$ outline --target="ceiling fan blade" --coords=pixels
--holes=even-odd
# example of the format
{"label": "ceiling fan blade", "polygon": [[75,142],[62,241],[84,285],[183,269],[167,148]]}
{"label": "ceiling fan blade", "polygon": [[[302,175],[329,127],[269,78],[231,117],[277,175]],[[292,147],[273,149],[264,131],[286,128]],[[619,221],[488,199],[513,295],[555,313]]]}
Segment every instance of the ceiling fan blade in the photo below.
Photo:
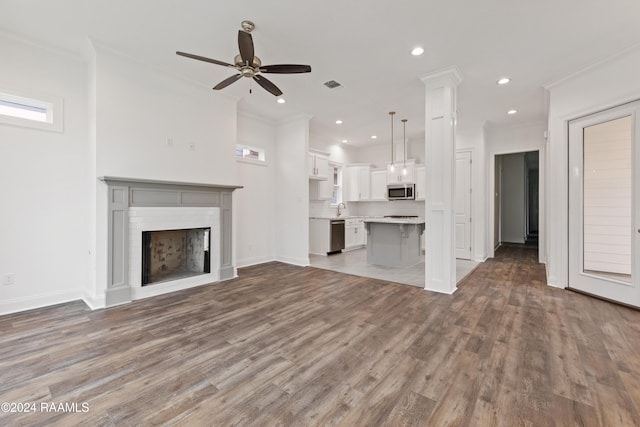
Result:
{"label": "ceiling fan blade", "polygon": [[289,74],[298,73],[306,73],[311,72],[311,67],[308,65],[284,64],[280,64],[276,65],[271,65],[261,66],[259,70],[264,73]]}
{"label": "ceiling fan blade", "polygon": [[213,86],[213,90],[219,90],[224,88],[228,86],[236,81],[242,77],[242,74],[236,74],[224,80],[219,83],[214,87]]}
{"label": "ceiling fan blade", "polygon": [[235,66],[231,64],[213,59],[197,55],[187,53],[178,51],[177,50],[176,54],[182,56],[190,58],[219,65],[235,68]]}
{"label": "ceiling fan blade", "polygon": [[281,90],[274,84],[269,80],[262,76],[258,74],[253,77],[254,80],[262,87],[269,92],[275,96],[279,96],[283,94]]}
{"label": "ceiling fan blade", "polygon": [[238,42],[240,54],[244,64],[251,65],[253,64],[254,56],[254,46],[251,34],[243,30],[239,30],[238,35]]}

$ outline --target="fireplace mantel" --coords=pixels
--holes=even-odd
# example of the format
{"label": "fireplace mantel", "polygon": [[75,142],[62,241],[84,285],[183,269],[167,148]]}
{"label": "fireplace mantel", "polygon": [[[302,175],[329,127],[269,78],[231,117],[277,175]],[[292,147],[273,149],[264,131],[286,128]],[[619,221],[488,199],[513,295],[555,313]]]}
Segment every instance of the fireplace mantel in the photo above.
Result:
{"label": "fireplace mantel", "polygon": [[107,228],[108,250],[107,288],[105,294],[105,303],[107,307],[132,301],[132,290],[128,278],[129,248],[129,207],[220,207],[220,254],[219,277],[221,281],[233,278],[235,273],[232,248],[232,192],[242,186],[153,180],[105,176],[97,178],[108,186],[108,224]]}

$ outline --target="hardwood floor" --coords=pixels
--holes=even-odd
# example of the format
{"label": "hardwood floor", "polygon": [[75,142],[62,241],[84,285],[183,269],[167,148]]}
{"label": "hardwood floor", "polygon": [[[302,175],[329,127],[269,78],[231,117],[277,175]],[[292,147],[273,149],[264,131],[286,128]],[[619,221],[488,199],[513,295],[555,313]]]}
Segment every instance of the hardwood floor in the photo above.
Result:
{"label": "hardwood floor", "polygon": [[[543,266],[536,263],[536,252],[529,249],[502,248],[495,259],[481,265],[459,285],[459,290],[452,296],[430,293],[418,288],[313,268],[271,263],[242,269],[238,279],[92,312],[79,302],[0,317],[0,402],[36,403],[36,413],[0,413],[0,425],[80,425],[131,426],[151,425],[360,426],[434,426],[457,425],[492,426],[631,426],[640,423],[640,312],[574,293],[546,286]],[[77,403],[76,413],[42,411],[40,403]]]}

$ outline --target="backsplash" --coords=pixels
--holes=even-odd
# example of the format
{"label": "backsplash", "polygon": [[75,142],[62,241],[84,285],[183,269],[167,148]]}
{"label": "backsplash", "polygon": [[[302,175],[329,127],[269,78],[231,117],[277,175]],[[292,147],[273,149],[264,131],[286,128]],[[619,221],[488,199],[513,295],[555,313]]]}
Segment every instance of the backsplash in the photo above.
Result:
{"label": "backsplash", "polygon": [[[345,202],[347,209],[341,208],[341,216],[371,216],[400,215],[416,215],[420,217],[425,217],[425,205],[424,201],[406,201],[402,200],[389,202],[380,201],[370,202],[363,201],[359,202]],[[329,201],[312,201],[309,202],[309,217],[335,217],[337,212],[337,208],[330,205]]]}

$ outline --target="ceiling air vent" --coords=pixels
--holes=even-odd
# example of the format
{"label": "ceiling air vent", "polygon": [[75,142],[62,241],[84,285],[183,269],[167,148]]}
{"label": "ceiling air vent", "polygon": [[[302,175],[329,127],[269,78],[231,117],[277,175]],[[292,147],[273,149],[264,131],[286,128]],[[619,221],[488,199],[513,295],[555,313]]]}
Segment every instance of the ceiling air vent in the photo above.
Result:
{"label": "ceiling air vent", "polygon": [[342,87],[342,85],[334,80],[331,80],[324,83],[325,86],[331,89],[336,89],[334,88]]}

